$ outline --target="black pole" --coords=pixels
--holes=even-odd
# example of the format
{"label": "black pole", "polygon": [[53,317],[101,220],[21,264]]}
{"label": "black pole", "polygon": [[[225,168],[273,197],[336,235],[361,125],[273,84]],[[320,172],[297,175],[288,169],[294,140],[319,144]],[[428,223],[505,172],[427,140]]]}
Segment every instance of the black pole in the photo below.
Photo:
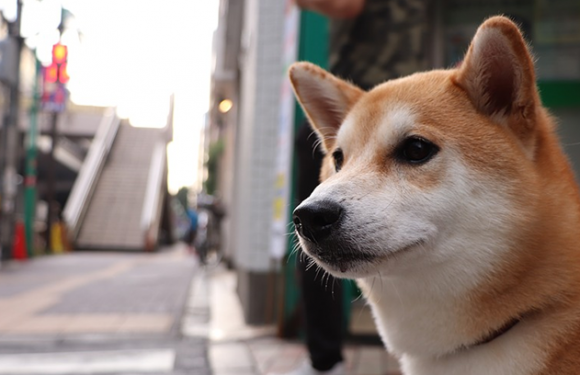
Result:
{"label": "black pole", "polygon": [[[46,222],[46,250],[49,254],[52,250],[51,246],[52,238],[52,224],[58,221],[59,208],[56,201],[55,184],[56,178],[55,174],[56,164],[54,154],[58,137],[58,131],[57,127],[58,119],[58,110],[54,109],[51,114],[51,131],[50,129],[51,146],[48,159],[47,174],[47,202],[48,206]],[[61,7],[61,20],[58,27],[59,33],[62,36],[64,25],[64,11]],[[61,84],[60,69],[60,64],[58,64],[56,83],[59,91]]]}

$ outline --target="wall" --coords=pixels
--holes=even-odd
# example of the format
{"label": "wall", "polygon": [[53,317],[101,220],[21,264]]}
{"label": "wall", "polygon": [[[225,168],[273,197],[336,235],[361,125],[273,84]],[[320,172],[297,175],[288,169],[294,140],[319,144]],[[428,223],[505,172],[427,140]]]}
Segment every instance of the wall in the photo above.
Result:
{"label": "wall", "polygon": [[232,243],[235,247],[234,259],[238,270],[238,291],[248,323],[260,323],[264,321],[266,308],[266,296],[269,292],[267,278],[272,265],[269,254],[271,221],[273,210],[272,203],[274,195],[274,175],[276,160],[279,113],[279,99],[281,80],[283,76],[282,55],[282,47],[284,19],[284,2],[267,0],[247,0],[245,9],[244,26],[242,35],[241,84],[240,97],[241,103],[237,136],[236,159],[236,167],[234,173],[234,194]]}

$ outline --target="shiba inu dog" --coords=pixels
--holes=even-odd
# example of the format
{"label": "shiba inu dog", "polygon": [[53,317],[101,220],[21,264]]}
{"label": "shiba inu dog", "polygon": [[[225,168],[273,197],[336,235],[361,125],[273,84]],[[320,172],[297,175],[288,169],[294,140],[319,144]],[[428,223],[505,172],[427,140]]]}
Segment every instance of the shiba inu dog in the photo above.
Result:
{"label": "shiba inu dog", "polygon": [[332,276],[356,279],[372,307],[378,329],[387,349],[398,357],[405,375],[579,375],[580,369],[580,195],[570,166],[556,138],[554,121],[541,104],[536,87],[533,60],[518,28],[507,17],[488,18],[479,28],[459,68],[420,73],[386,82],[367,93],[311,64],[295,63],[289,72],[295,93],[321,140],[326,154],[319,187],[294,211],[294,221],[302,249]]}

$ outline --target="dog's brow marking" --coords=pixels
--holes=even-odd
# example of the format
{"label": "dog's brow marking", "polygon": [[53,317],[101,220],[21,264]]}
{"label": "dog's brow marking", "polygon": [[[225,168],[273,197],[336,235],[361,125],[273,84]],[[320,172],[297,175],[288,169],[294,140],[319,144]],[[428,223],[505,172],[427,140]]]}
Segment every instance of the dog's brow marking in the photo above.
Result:
{"label": "dog's brow marking", "polygon": [[378,137],[385,143],[385,146],[392,146],[398,142],[404,135],[408,133],[414,128],[416,121],[416,116],[408,106],[399,104],[400,105],[395,105],[386,110],[386,120],[380,125]]}
{"label": "dog's brow marking", "polygon": [[337,134],[337,139],[342,140],[346,140],[354,138],[356,134],[356,127],[353,120],[351,118],[347,117],[343,122]]}

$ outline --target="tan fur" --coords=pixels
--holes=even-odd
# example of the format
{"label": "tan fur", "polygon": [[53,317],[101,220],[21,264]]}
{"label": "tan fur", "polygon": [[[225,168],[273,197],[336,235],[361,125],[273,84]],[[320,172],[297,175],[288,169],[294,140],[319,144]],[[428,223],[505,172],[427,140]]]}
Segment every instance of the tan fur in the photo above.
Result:
{"label": "tan fur", "polygon": [[[539,360],[535,353],[545,353],[539,368],[527,375],[580,375],[580,194],[571,169],[556,136],[554,122],[542,106],[536,89],[533,63],[521,34],[512,22],[503,17],[492,17],[481,26],[460,68],[427,72],[387,82],[366,93],[309,63],[297,63],[289,71],[297,96],[328,151],[321,174],[322,184],[358,179],[366,186],[384,186],[389,181],[405,181],[410,191],[431,191],[449,180],[449,165],[456,157],[487,184],[491,183],[503,192],[515,209],[510,216],[515,229],[506,240],[511,250],[504,254],[491,273],[452,308],[459,312],[454,328],[467,347],[480,341],[512,319],[517,318],[534,328],[535,336],[530,339],[537,351],[529,354],[528,361]],[[402,106],[411,108],[416,116],[413,132],[440,145],[443,157],[425,165],[412,166],[399,163],[393,155],[395,145],[378,136],[387,113]],[[337,146],[335,138],[343,123],[353,123],[346,143],[339,145],[344,151],[344,163],[340,174],[335,173],[331,154]],[[325,93],[318,80],[322,80],[337,90],[341,95]],[[363,284],[372,303],[376,305],[381,297]]]}

